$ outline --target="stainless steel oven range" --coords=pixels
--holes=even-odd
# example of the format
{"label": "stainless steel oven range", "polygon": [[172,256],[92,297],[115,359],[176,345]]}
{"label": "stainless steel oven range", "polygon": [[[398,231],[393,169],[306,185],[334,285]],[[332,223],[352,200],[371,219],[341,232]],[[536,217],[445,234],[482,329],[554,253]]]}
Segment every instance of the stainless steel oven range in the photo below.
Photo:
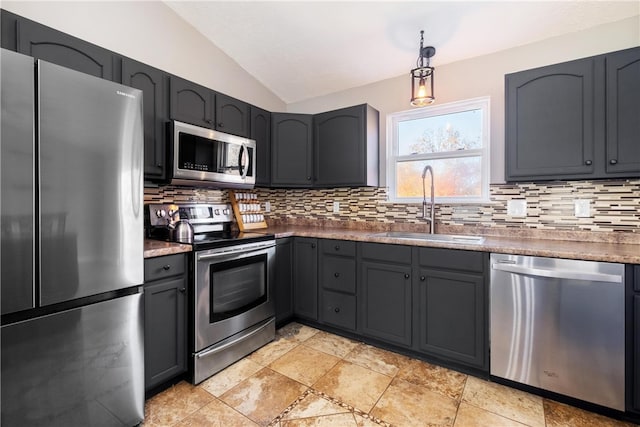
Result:
{"label": "stainless steel oven range", "polygon": [[[275,313],[272,288],[274,280],[275,236],[267,234],[239,232],[230,230],[233,217],[231,206],[227,204],[190,204],[177,206],[181,221],[190,221],[194,231],[193,286],[190,310],[193,316],[193,328],[190,343],[193,383],[197,384],[272,340],[275,336]],[[150,205],[150,217],[160,218],[164,210],[170,207],[161,205]]]}

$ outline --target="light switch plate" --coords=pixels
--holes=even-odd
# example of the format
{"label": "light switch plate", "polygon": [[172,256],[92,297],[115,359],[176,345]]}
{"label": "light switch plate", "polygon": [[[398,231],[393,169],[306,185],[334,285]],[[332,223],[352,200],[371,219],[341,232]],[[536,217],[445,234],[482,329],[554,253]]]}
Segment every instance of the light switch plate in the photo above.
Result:
{"label": "light switch plate", "polygon": [[271,205],[270,201],[265,201],[265,204],[264,211],[267,213],[271,212]]}
{"label": "light switch plate", "polygon": [[333,213],[339,213],[340,205],[338,201],[334,201],[333,204]]}
{"label": "light switch plate", "polygon": [[525,217],[526,215],[527,205],[526,200],[519,199],[507,200],[507,215],[514,217]]}
{"label": "light switch plate", "polygon": [[591,201],[588,199],[575,199],[574,202],[574,211],[575,217],[582,218],[587,218],[591,216],[590,207]]}

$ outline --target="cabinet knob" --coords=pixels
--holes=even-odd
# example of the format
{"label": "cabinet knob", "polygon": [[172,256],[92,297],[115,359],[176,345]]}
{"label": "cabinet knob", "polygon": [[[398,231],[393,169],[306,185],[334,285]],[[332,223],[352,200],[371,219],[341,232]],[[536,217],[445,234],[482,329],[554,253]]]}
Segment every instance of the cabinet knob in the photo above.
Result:
{"label": "cabinet knob", "polygon": [[592,165],[592,161],[590,160],[586,160],[585,163],[585,165],[589,166]]}
{"label": "cabinet knob", "polygon": [[340,246],[338,245],[337,245],[333,248],[337,251],[341,250],[340,249]]}
{"label": "cabinet knob", "polygon": [[217,125],[218,127],[223,128],[224,126],[225,125],[221,122],[220,121]]}
{"label": "cabinet knob", "polygon": [[210,119],[204,119],[205,122],[209,124],[213,123],[212,122],[212,120]]}
{"label": "cabinet knob", "polygon": [[340,311],[340,309],[341,308],[338,307],[334,308],[334,312],[337,313],[341,312]]}
{"label": "cabinet knob", "polygon": [[420,280],[423,281],[427,280],[426,279],[426,277],[424,276],[420,276]]}
{"label": "cabinet knob", "polygon": [[181,293],[185,293],[186,292],[186,288],[182,287],[184,288],[182,288],[179,290]]}
{"label": "cabinet knob", "polygon": [[407,279],[411,276],[408,274],[404,274],[404,278]]}
{"label": "cabinet knob", "polygon": [[311,176],[307,176],[307,180],[311,180]]}
{"label": "cabinet knob", "polygon": [[312,249],[315,249],[316,248],[316,244],[314,243],[312,243],[311,246]]}
{"label": "cabinet knob", "polygon": [[167,271],[170,270],[171,266],[172,265],[166,264],[168,265],[164,265],[163,268],[162,266],[163,270]]}
{"label": "cabinet knob", "polygon": [[618,164],[617,163],[617,159],[612,159],[608,162],[612,165]]}
{"label": "cabinet knob", "polygon": [[334,272],[334,277],[337,278],[341,275],[337,272],[335,274]]}

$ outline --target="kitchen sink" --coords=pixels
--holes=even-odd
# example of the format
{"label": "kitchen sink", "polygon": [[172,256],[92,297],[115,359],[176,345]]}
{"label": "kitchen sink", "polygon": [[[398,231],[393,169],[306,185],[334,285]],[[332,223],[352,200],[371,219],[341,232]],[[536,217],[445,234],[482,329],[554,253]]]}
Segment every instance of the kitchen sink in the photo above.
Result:
{"label": "kitchen sink", "polygon": [[415,240],[452,243],[475,244],[482,244],[484,241],[484,237],[477,236],[442,234],[436,234],[413,232],[385,232],[379,233],[371,234],[372,237],[386,237],[398,239]]}

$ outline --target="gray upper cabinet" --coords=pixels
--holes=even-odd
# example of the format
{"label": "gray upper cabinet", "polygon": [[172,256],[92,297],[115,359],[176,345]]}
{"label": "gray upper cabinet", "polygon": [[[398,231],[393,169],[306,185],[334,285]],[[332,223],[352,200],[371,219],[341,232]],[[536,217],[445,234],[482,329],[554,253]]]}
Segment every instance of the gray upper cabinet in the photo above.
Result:
{"label": "gray upper cabinet", "polygon": [[162,180],[166,178],[166,140],[167,100],[168,75],[160,70],[127,58],[122,59],[122,83],[143,91],[144,152],[144,171],[145,179],[156,180]]}
{"label": "gray upper cabinet", "polygon": [[636,142],[640,127],[640,85],[638,76],[640,72],[640,47],[506,75],[506,135],[505,144],[507,181],[532,181],[565,179],[597,179],[640,176],[640,145]]}
{"label": "gray upper cabinet", "polygon": [[215,123],[214,119],[215,107],[215,92],[205,87],[179,77],[171,76],[170,81],[170,115],[172,119],[198,126],[213,129]]}
{"label": "gray upper cabinet", "polygon": [[634,48],[606,55],[606,97],[607,117],[606,128],[607,132],[606,141],[606,172],[611,176],[620,174],[636,176],[640,175],[640,48]]}
{"label": "gray upper cabinet", "polygon": [[272,120],[271,155],[271,186],[276,187],[312,187],[313,179],[312,159],[313,153],[312,116],[304,114],[282,113],[271,113]]}
{"label": "gray upper cabinet", "polygon": [[378,186],[378,133],[379,112],[368,105],[364,104],[314,115],[314,168],[315,172],[314,187],[365,186]]}
{"label": "gray upper cabinet", "polygon": [[[119,60],[113,52],[51,28],[21,17],[3,11],[3,25],[9,25],[9,32],[15,32],[15,49],[20,53],[78,71],[108,80],[115,81],[115,63]],[[9,35],[7,30],[3,29],[3,38]],[[7,44],[14,44],[3,41],[3,47]]]}
{"label": "gray upper cabinet", "polygon": [[249,104],[218,92],[215,96],[215,103],[216,107],[215,114],[216,121],[215,128],[220,131],[244,137],[249,137],[250,131],[250,108]]}
{"label": "gray upper cabinet", "polygon": [[256,141],[256,161],[257,165],[256,174],[256,186],[269,187],[271,180],[271,113],[267,111],[251,105],[250,110],[250,138]]}

